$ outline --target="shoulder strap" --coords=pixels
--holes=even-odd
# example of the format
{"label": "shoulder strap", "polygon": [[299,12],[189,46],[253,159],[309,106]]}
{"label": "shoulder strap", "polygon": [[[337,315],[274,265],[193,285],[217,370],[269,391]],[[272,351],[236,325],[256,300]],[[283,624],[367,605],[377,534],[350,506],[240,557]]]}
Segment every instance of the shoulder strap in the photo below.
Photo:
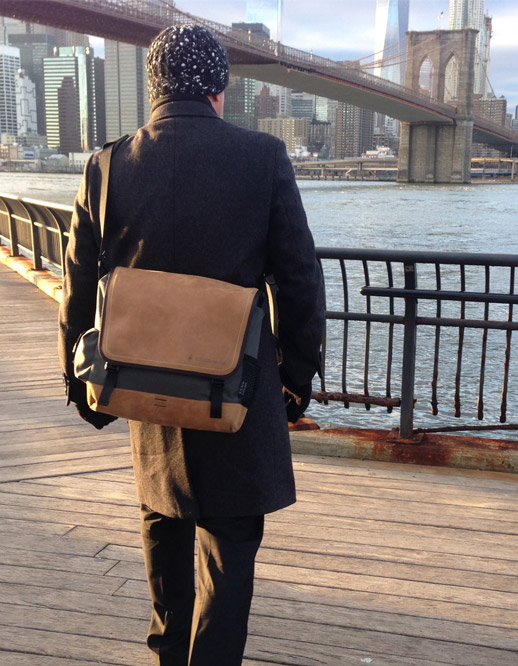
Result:
{"label": "shoulder strap", "polygon": [[99,278],[106,274],[111,268],[106,261],[106,252],[103,246],[104,244],[106,217],[107,202],[108,198],[109,176],[112,152],[115,146],[126,139],[130,135],[124,135],[115,141],[105,144],[99,158],[99,166],[101,173],[101,186],[99,206],[99,217],[101,237],[101,241],[98,259],[98,270]]}

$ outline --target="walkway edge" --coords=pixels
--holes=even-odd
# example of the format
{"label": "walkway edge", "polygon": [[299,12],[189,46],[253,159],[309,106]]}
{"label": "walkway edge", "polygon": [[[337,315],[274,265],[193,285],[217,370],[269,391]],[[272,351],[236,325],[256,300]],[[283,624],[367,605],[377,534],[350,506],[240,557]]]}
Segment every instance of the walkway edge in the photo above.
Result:
{"label": "walkway edge", "polygon": [[326,430],[314,430],[290,432],[293,453],[398,463],[459,468],[518,474],[518,442],[514,441],[441,434],[425,434],[420,441],[415,443],[401,443],[390,440],[391,432],[386,430],[351,428],[337,428]]}
{"label": "walkway edge", "polygon": [[39,270],[34,270],[32,261],[28,258],[23,256],[12,257],[9,248],[2,245],[0,248],[0,261],[32,283],[45,293],[58,302],[61,302],[62,286],[62,280],[50,271],[45,269]]}

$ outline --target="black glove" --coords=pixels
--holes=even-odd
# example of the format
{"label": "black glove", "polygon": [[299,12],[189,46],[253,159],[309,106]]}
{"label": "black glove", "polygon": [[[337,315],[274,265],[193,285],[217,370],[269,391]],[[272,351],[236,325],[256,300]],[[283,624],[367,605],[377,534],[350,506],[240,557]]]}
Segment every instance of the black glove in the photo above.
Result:
{"label": "black glove", "polygon": [[76,409],[81,417],[96,428],[100,430],[105,426],[117,419],[117,417],[99,412],[92,411],[88,405],[86,395],[86,384],[73,376],[71,380],[67,375],[63,375],[63,377],[67,399],[67,405],[72,401],[75,405]]}
{"label": "black glove", "polygon": [[74,405],[81,417],[90,424],[99,430],[117,419],[117,417],[100,412],[96,412],[90,409],[85,398],[84,403],[82,400]]}
{"label": "black glove", "polygon": [[302,416],[310,403],[312,391],[312,386],[311,382],[301,385],[294,384],[281,364],[279,367],[280,378],[283,385],[283,392],[288,422],[295,423]]}

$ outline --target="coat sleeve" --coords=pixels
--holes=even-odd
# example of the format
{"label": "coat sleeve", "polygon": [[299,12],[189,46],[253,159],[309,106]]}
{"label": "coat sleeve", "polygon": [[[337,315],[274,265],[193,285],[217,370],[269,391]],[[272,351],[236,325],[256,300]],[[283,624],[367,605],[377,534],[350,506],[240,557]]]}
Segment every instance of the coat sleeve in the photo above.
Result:
{"label": "coat sleeve", "polygon": [[277,286],[278,336],[282,354],[282,362],[285,370],[294,383],[301,385],[310,382],[316,372],[320,372],[320,349],[323,337],[325,314],[323,279],[320,267],[316,259],[314,243],[307,221],[291,163],[288,157],[284,143],[279,142],[275,159],[270,220],[268,239],[268,256],[271,270]]}
{"label": "coat sleeve", "polygon": [[79,336],[94,325],[97,289],[99,244],[100,240],[99,227],[93,221],[89,204],[89,172],[92,168],[93,159],[91,157],[86,166],[82,182],[74,203],[69,240],[66,252],[62,299],[59,310],[59,335],[58,346],[61,365],[67,386],[67,398],[76,403],[85,392],[85,384],[74,377],[73,366],[73,348]]}

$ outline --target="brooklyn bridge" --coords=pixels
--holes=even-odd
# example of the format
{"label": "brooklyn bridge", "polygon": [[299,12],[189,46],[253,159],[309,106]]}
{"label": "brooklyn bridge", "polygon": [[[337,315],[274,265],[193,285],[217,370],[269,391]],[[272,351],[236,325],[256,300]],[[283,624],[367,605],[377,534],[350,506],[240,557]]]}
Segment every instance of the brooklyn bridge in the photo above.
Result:
{"label": "brooklyn bridge", "polygon": [[[506,151],[518,146],[518,136],[510,130],[473,113],[473,83],[476,30],[409,32],[407,38],[405,86],[401,86],[369,73],[369,66],[357,61],[336,62],[244,31],[188,14],[168,3],[143,0],[0,0],[0,14],[6,16],[147,47],[155,35],[167,25],[193,22],[204,25],[218,36],[227,50],[233,74],[248,77],[348,103],[385,114],[402,121],[398,176],[400,182],[470,182],[471,141],[481,142]],[[446,69],[453,57],[457,61],[459,74],[456,99],[446,101]],[[420,69],[426,59],[433,65],[434,80],[432,93],[423,92],[419,85]]]}

